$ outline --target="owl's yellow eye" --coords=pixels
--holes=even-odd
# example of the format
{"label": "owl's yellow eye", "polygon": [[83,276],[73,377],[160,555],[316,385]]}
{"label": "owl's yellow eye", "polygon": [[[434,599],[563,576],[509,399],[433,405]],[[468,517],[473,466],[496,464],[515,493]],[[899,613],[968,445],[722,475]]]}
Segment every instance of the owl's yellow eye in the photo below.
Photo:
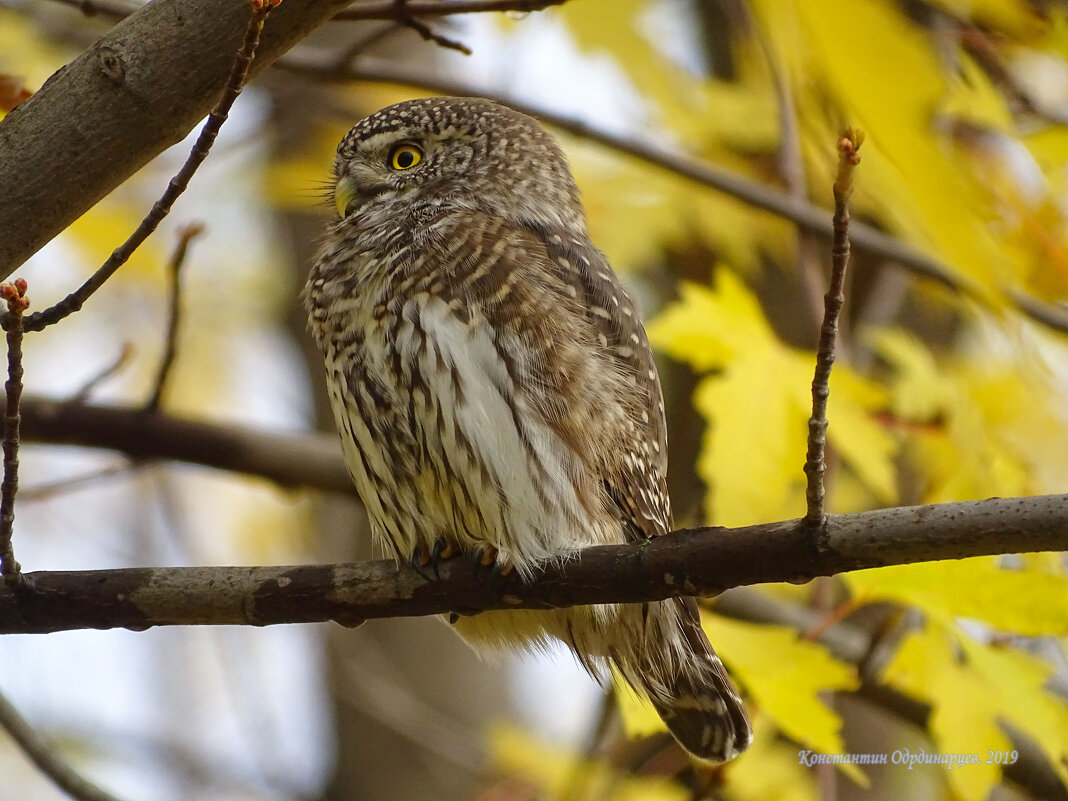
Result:
{"label": "owl's yellow eye", "polygon": [[389,163],[392,168],[396,170],[405,170],[413,167],[420,163],[423,157],[422,151],[418,147],[408,144],[403,144],[395,147],[391,152],[389,159]]}

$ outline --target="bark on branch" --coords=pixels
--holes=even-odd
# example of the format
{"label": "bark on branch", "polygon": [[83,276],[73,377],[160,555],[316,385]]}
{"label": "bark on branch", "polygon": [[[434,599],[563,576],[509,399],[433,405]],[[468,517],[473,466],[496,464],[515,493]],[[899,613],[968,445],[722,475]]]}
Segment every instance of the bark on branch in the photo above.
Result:
{"label": "bark on branch", "polygon": [[0,588],[0,633],[42,633],[71,629],[146,628],[159,625],[276,624],[332,620],[354,626],[366,619],[497,609],[554,608],[583,604],[653,600],[682,595],[712,595],[735,586],[778,581],[804,582],[818,576],[887,565],[992,554],[1068,550],[1068,494],[899,508],[830,517],[823,529],[789,521],[733,529],[711,528],[684,530],[646,543],[586,549],[576,560],[546,570],[538,580],[526,586],[513,576],[490,587],[476,575],[470,562],[459,558],[442,563],[438,580],[428,581],[410,568],[385,561],[349,564],[269,567],[138,568],[114,570],[28,573],[22,589]]}
{"label": "bark on branch", "polygon": [[[248,19],[248,0],[156,0],[127,17],[72,62],[53,75],[40,90],[0,121],[0,230],[9,233],[0,238],[0,277],[4,277],[124,180],[167,147],[181,140],[209,111],[223,89]],[[281,5],[267,22],[250,76],[262,70],[314,29],[349,4],[351,0],[302,0]]]}

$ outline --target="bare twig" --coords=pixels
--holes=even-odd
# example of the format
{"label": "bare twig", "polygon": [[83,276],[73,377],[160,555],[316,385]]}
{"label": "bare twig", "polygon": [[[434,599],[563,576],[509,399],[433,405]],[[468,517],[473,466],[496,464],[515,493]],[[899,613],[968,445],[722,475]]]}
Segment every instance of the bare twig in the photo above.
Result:
{"label": "bare twig", "polygon": [[24,580],[19,564],[15,559],[12,542],[15,498],[18,487],[18,453],[20,434],[20,403],[23,386],[22,346],[23,332],[23,314],[30,302],[26,295],[27,285],[25,279],[17,279],[11,283],[0,284],[0,298],[7,302],[10,324],[7,332],[8,378],[5,384],[6,402],[3,431],[3,479],[0,485],[0,570],[6,583],[11,586],[20,586]]}
{"label": "bare twig", "polygon": [[839,317],[844,301],[844,282],[849,259],[849,222],[848,201],[853,191],[852,174],[860,159],[858,152],[864,138],[863,132],[858,129],[849,128],[838,141],[839,167],[833,189],[835,204],[833,223],[832,268],[830,286],[824,298],[825,309],[818,347],[815,372],[812,384],[812,414],[809,420],[808,447],[804,471],[807,477],[806,497],[807,503],[806,523],[815,526],[822,526],[826,518],[824,506],[825,494],[824,482],[827,418],[826,414],[829,395],[829,380],[834,359]]}
{"label": "bare twig", "polygon": [[442,47],[460,52],[467,56],[472,54],[471,49],[462,43],[436,33],[425,23],[417,19],[408,8],[407,0],[394,0],[394,9],[397,20],[404,26],[413,30],[421,36],[424,40],[432,42]]}
{"label": "bare twig", "polygon": [[159,366],[153,392],[145,405],[145,411],[151,412],[158,411],[177,352],[177,340],[180,323],[180,297],[181,291],[180,272],[192,240],[203,232],[204,228],[201,223],[192,223],[181,228],[178,234],[178,243],[168,265],[168,273],[170,280],[170,296],[169,315],[164,353]]}
{"label": "bare twig", "polygon": [[105,791],[76,772],[71,766],[25,719],[4,695],[0,692],[0,724],[36,766],[64,792],[76,801],[119,801],[116,797]]}
{"label": "bare twig", "polygon": [[136,353],[135,348],[131,342],[125,341],[119,352],[112,362],[106,365],[84,383],[70,398],[70,402],[79,403],[87,401],[98,386],[103,382],[117,373],[127,365]]}
{"label": "bare twig", "polygon": [[641,602],[685,595],[712,595],[736,586],[769,582],[805,582],[817,576],[887,565],[1008,553],[1064,550],[1068,544],[1068,494],[885,509],[858,514],[830,515],[822,529],[794,520],[730,529],[711,528],[684,530],[648,541],[585,549],[573,559],[546,566],[536,580],[525,585],[514,572],[491,585],[471,570],[470,561],[458,557],[439,564],[439,579],[428,581],[412,567],[391,561],[306,566],[154,568],[31,573],[20,592],[0,583],[0,633],[40,633],[76,629],[143,628],[166,625],[264,625],[332,620],[352,627],[366,619],[446,614],[453,610],[552,609],[591,604]]}
{"label": "bare twig", "polygon": [[[654,165],[687,179],[737,198],[750,205],[793,222],[801,229],[829,240],[833,238],[833,230],[825,210],[797,197],[715,166],[635,139],[616,135],[542,107],[518,102],[511,98],[422,70],[365,60],[358,65],[339,69],[337,64],[291,56],[274,63],[279,69],[324,80],[383,82],[400,84],[456,96],[478,96],[496,100],[524,113],[534,116],[559,129]],[[854,222],[850,229],[851,243],[857,250],[886,260],[979,302],[986,303],[989,295],[977,281],[958,273],[904,241],[863,223]],[[999,288],[1023,314],[1054,330],[1068,333],[1068,307],[1046,303],[1011,287]]]}
{"label": "bare twig", "polygon": [[[416,16],[438,16],[473,13],[500,12],[530,13],[567,2],[567,0],[452,0],[448,3],[437,0],[410,0],[406,5],[406,14]],[[334,15],[333,20],[368,20],[397,19],[395,6],[393,0],[384,2],[371,2],[357,4]]]}
{"label": "bare twig", "polygon": [[251,11],[243,43],[236,55],[222,95],[206,121],[185,163],[135,231],[81,287],[54,306],[27,317],[24,322],[25,331],[37,331],[56,323],[75,312],[131,257],[134,252],[156,229],[169,212],[174,203],[185,190],[194,174],[207,157],[216,138],[242,88],[259,43],[263,25],[267,16],[277,3],[263,0],[250,0]]}
{"label": "bare twig", "polygon": [[27,487],[22,487],[20,491],[20,499],[24,502],[46,500],[66,493],[70,493],[125,474],[130,474],[149,463],[145,462],[125,462],[93,470],[62,479]]}

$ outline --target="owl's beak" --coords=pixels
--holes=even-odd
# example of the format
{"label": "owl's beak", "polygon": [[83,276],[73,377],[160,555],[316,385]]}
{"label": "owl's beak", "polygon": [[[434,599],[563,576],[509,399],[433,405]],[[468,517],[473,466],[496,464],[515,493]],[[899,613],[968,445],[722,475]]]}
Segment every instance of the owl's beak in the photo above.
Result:
{"label": "owl's beak", "polygon": [[357,187],[355,181],[349,176],[345,176],[336,182],[334,190],[334,199],[335,207],[339,216],[343,218],[347,215],[350,205],[357,195]]}

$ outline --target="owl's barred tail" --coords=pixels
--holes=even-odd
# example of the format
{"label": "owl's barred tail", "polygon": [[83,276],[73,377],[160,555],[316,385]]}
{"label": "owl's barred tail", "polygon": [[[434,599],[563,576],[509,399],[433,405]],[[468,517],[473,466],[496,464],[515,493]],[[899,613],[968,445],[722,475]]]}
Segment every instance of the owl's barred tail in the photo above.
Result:
{"label": "owl's barred tail", "polygon": [[707,652],[698,656],[687,672],[680,675],[675,683],[666,688],[672,697],[667,699],[659,698],[650,693],[652,703],[671,733],[683,748],[699,759],[718,763],[731,760],[744,751],[752,741],[753,733],[744,705],[718,658],[709,645]]}
{"label": "owl's barred tail", "polygon": [[653,665],[630,674],[646,694],[673,736],[686,751],[702,760],[719,763],[731,760],[748,748],[753,738],[753,731],[742,699],[700,626],[696,605],[692,599],[680,599],[678,623],[685,646],[675,667],[666,673]]}

